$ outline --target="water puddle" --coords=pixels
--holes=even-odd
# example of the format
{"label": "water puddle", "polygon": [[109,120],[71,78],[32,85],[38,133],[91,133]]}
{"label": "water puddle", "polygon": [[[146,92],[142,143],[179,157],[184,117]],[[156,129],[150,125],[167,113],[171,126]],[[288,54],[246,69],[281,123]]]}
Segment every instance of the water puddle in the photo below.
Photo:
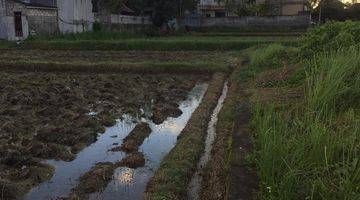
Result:
{"label": "water puddle", "polygon": [[188,199],[193,200],[198,200],[199,198],[199,193],[201,188],[202,180],[201,172],[202,170],[206,165],[211,158],[211,152],[213,143],[215,139],[216,133],[216,125],[218,121],[218,115],[221,110],[222,107],[227,95],[228,90],[228,86],[226,81],[223,89],[222,94],[219,99],[217,105],[214,110],[212,114],[211,119],[208,125],[207,133],[207,137],[205,143],[205,151],[201,158],[200,159],[197,167],[197,171],[191,181],[188,187]]}
{"label": "water puddle", "polygon": [[192,114],[199,105],[204,95],[208,85],[206,84],[199,84],[191,91],[187,100],[181,103],[179,108],[182,110],[183,114],[177,118],[168,118],[164,123],[157,125],[150,121],[147,121],[152,129],[152,133],[144,142],[140,147],[139,151],[144,154],[146,161],[145,167],[134,169],[123,167],[116,169],[114,174],[114,178],[104,191],[100,193],[95,193],[90,195],[90,199],[95,200],[117,200],[120,198],[123,200],[132,200],[141,199],[149,179],[153,176],[154,172],[158,167],[164,156],[175,146],[178,136],[186,125]]}
{"label": "water puddle", "polygon": [[[185,126],[193,113],[200,103],[207,88],[207,84],[197,84],[189,94],[187,99],[180,103],[179,109],[184,113],[177,118],[168,118],[164,123],[157,125],[146,119],[140,120],[148,122],[152,130],[151,134],[144,142],[139,150],[144,154],[146,161],[145,167],[136,169],[124,168],[117,168],[113,180],[103,192],[90,195],[90,199],[140,199],[148,181],[164,156],[173,148],[176,143],[177,137]],[[41,184],[29,192],[24,198],[27,200],[37,200],[58,199],[62,197],[67,197],[70,193],[72,188],[76,187],[79,178],[93,167],[96,163],[103,162],[116,162],[122,160],[125,156],[125,152],[117,152],[107,151],[113,148],[115,143],[120,143],[115,146],[121,146],[123,140],[135,127],[138,122],[128,115],[124,115],[122,120],[118,120],[116,125],[106,129],[105,134],[100,134],[97,141],[83,150],[77,155],[76,159],[70,162],[51,160],[45,162],[55,167],[55,171],[53,177],[48,181]]]}

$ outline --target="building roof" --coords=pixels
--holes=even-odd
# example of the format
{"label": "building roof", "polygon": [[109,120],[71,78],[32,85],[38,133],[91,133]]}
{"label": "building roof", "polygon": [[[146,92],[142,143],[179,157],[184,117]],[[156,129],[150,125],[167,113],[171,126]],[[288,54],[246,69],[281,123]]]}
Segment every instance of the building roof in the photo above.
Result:
{"label": "building roof", "polygon": [[56,0],[14,0],[12,1],[18,2],[24,4],[28,6],[45,7],[56,7]]}
{"label": "building roof", "polygon": [[123,3],[121,5],[120,12],[135,13],[135,11],[134,11],[128,7]]}
{"label": "building roof", "polygon": [[30,4],[33,5],[38,5],[43,6],[52,7],[56,6],[56,0],[30,0]]}

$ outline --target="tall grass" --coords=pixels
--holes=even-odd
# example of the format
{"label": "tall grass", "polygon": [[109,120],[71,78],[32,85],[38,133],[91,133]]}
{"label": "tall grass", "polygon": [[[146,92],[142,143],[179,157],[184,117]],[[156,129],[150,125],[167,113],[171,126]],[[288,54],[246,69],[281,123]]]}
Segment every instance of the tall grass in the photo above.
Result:
{"label": "tall grass", "polygon": [[259,103],[254,106],[254,113],[253,122],[256,132],[254,143],[257,150],[256,155],[261,185],[259,199],[360,199],[360,122],[359,101],[360,89],[359,85],[360,73],[360,49],[351,49],[338,52],[320,55],[307,63],[312,68],[307,68],[306,81],[307,86],[303,102],[291,108],[276,108],[272,106],[265,106]]}
{"label": "tall grass", "polygon": [[281,44],[275,43],[276,44],[271,44],[267,46],[264,48],[259,48],[253,51],[249,54],[250,60],[250,65],[255,68],[260,68],[265,69],[282,67],[286,61],[287,61],[291,58],[295,58],[296,56],[297,50],[296,48],[292,48],[286,47]]}
{"label": "tall grass", "polygon": [[307,96],[308,106],[311,110],[321,113],[326,114],[333,110],[343,110],[352,107],[359,108],[360,102],[360,53],[359,48],[352,47],[348,50],[335,53],[327,53],[309,62],[307,67],[309,71],[307,76],[308,92]]}

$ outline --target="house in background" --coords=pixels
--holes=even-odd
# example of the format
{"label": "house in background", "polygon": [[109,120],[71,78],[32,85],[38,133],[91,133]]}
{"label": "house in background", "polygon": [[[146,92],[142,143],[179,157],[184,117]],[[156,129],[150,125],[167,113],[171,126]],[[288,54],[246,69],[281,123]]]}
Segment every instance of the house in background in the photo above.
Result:
{"label": "house in background", "polygon": [[26,38],[30,35],[53,35],[59,33],[70,33],[87,31],[91,31],[94,20],[94,16],[92,12],[92,4],[91,0],[0,0],[0,39],[13,40],[21,40]]}
{"label": "house in background", "polygon": [[[266,12],[262,15],[279,16],[283,16],[298,15],[302,13],[307,10],[307,0],[256,0],[254,3],[258,5],[262,5],[266,8]],[[216,17],[214,18],[223,17],[238,17],[238,15],[232,11],[228,10],[228,6],[226,6],[225,0],[200,0],[198,6],[198,10],[199,14],[203,17]],[[240,4],[246,2],[242,0],[234,0],[235,4],[242,5]]]}
{"label": "house in background", "polygon": [[233,15],[233,13],[229,12],[226,10],[225,1],[209,0],[200,0],[200,1],[197,7],[198,9],[199,14],[204,17],[227,17]]}
{"label": "house in background", "polygon": [[58,17],[59,29],[60,33],[75,33],[89,31],[93,31],[94,15],[91,9],[93,9],[92,0],[57,0]]}

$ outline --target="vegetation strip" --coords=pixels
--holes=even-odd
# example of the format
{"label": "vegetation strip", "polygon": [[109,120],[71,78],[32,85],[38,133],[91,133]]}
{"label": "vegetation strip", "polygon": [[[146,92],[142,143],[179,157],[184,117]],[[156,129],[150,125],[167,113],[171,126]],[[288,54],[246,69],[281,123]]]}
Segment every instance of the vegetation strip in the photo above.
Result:
{"label": "vegetation strip", "polygon": [[144,197],[147,199],[182,199],[186,197],[188,184],[197,168],[197,163],[204,149],[205,144],[205,140],[208,122],[214,107],[216,106],[218,98],[222,92],[225,75],[221,73],[215,73],[213,78],[205,95],[201,104],[193,114],[190,120],[179,137],[176,145],[166,157],[162,161],[159,168],[149,182]]}
{"label": "vegetation strip", "polygon": [[63,63],[41,62],[8,62],[0,61],[0,70],[9,70],[32,71],[55,72],[75,72],[84,73],[88,72],[105,73],[149,73],[153,74],[170,73],[193,73],[195,74],[200,73],[207,74],[211,74],[215,72],[227,72],[231,70],[231,66],[221,66],[214,64],[202,63],[198,64],[180,63],[174,62],[142,63],[101,63],[97,64],[81,63]]}
{"label": "vegetation strip", "polygon": [[[360,105],[358,100],[360,96],[360,55],[359,38],[360,22],[331,22],[313,29],[302,38],[301,45],[296,56],[288,57],[273,46],[261,51],[271,54],[273,63],[279,63],[284,57],[289,60],[282,65],[265,66],[257,65],[264,57],[257,53],[253,54],[250,64],[254,72],[260,72],[261,74],[253,73],[253,81],[248,83],[253,93],[252,100],[252,129],[254,134],[253,143],[255,150],[252,154],[248,154],[251,162],[255,163],[259,173],[259,191],[257,195],[257,199],[360,199],[360,166],[359,162],[360,148],[360,117]],[[286,65],[286,63],[300,63],[297,65]],[[283,74],[283,76],[274,76],[274,74]]]}
{"label": "vegetation strip", "polygon": [[276,42],[286,45],[296,45],[297,41],[292,37],[279,37],[274,36],[270,37],[266,36],[261,37],[231,36],[227,37],[211,36],[206,37],[206,36],[174,36],[170,37],[155,37],[133,38],[118,38],[114,39],[104,38],[99,38],[95,40],[91,37],[67,38],[50,38],[46,39],[40,38],[29,39],[20,44],[10,43],[0,43],[0,49],[20,49],[27,50],[31,49],[54,50],[101,50],[124,51],[130,51],[134,50],[141,51],[178,51],[201,50],[214,51],[223,50],[242,50],[255,45],[264,44],[268,44]]}
{"label": "vegetation strip", "polygon": [[[26,43],[17,48],[24,49],[31,49],[54,50],[103,50],[126,51],[130,51],[135,50],[142,51],[146,50],[157,51],[175,51],[198,50],[214,51],[221,50],[242,50],[250,47],[255,45],[264,44],[268,44],[276,42],[276,41],[232,41],[223,41],[219,42],[213,41],[173,41],[138,41],[134,41],[121,42],[97,41],[80,41],[42,42],[32,42],[28,44]],[[290,41],[278,41],[285,45],[293,45],[297,42]]]}

